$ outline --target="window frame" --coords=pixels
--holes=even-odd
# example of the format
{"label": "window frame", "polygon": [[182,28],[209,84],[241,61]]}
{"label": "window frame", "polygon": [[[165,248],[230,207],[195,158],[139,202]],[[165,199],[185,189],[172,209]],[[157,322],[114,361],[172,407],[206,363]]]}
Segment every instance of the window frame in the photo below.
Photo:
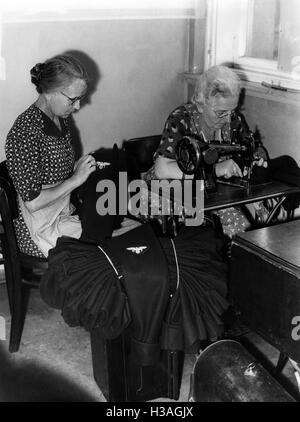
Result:
{"label": "window frame", "polygon": [[[213,65],[224,63],[229,64],[239,75],[241,79],[247,82],[258,84],[267,87],[281,89],[285,91],[295,92],[300,93],[300,57],[296,56],[293,65],[295,70],[289,72],[278,70],[280,64],[279,60],[269,60],[256,58],[245,56],[247,49],[247,37],[249,29],[248,17],[254,2],[250,0],[207,0],[207,16],[206,47],[207,56],[205,62],[205,69]],[[232,18],[236,23],[236,25],[227,26],[228,16],[225,20],[226,14],[232,11]]]}

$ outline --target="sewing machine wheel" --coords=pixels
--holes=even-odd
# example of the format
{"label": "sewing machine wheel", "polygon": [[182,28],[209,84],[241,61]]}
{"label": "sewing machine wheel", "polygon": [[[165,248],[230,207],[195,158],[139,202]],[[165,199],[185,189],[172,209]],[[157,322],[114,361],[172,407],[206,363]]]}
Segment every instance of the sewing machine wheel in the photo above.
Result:
{"label": "sewing machine wheel", "polygon": [[177,143],[176,152],[177,163],[180,169],[183,173],[188,175],[195,174],[196,171],[200,162],[201,154],[200,147],[196,139],[189,136],[184,137]]}

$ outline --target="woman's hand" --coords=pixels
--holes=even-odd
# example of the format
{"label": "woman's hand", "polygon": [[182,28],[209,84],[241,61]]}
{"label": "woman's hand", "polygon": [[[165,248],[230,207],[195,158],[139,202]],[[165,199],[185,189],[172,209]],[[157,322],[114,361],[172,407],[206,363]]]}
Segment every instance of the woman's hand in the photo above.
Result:
{"label": "woman's hand", "polygon": [[89,155],[82,156],[76,163],[75,162],[73,175],[65,180],[51,185],[47,184],[42,185],[42,189],[39,195],[34,199],[30,201],[25,201],[25,205],[30,212],[32,213],[47,207],[55,203],[58,199],[63,198],[68,195],[76,188],[85,182],[88,177],[96,168],[96,162],[93,156]]}
{"label": "woman's hand", "polygon": [[216,163],[215,168],[215,173],[217,177],[223,177],[226,179],[228,179],[234,176],[242,177],[242,172],[240,168],[237,163],[233,160],[229,159],[224,161]]}
{"label": "woman's hand", "polygon": [[258,166],[261,167],[267,168],[268,166],[268,162],[264,157],[260,157],[259,155],[255,156],[254,155],[254,159],[253,164]]}
{"label": "woman's hand", "polygon": [[266,150],[261,146],[260,146],[254,151],[253,158],[253,165],[258,165],[256,166],[267,168],[268,166],[268,156]]}
{"label": "woman's hand", "polygon": [[77,181],[78,186],[82,185],[87,179],[91,173],[95,171],[96,169],[96,161],[95,159],[92,155],[88,154],[83,156],[76,161],[74,167],[74,172],[72,176],[73,179]]}
{"label": "woman's hand", "polygon": [[124,218],[124,219],[121,224],[122,227],[113,231],[112,236],[113,237],[119,236],[141,225],[142,224],[138,221],[127,218]]}

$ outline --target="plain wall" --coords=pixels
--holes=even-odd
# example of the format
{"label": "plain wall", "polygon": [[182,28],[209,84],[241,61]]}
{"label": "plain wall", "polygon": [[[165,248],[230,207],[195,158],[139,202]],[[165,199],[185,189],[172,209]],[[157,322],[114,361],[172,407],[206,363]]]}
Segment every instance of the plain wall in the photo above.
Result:
{"label": "plain wall", "polygon": [[252,96],[246,94],[244,105],[244,114],[249,125],[254,132],[257,127],[262,137],[263,144],[266,146],[271,158],[274,158],[281,155],[289,155],[295,159],[300,166],[300,105],[290,104],[285,103]]}
{"label": "plain wall", "polygon": [[16,117],[38,97],[34,87],[31,83],[29,72],[34,65],[54,55],[70,50],[78,50],[87,54],[98,67],[101,77],[89,104],[85,105],[74,117],[76,126],[79,131],[82,145],[82,152],[88,152],[103,146],[110,146],[115,142],[121,145],[124,139],[161,133],[165,120],[172,109],[184,100],[185,84],[179,73],[184,71],[187,63],[188,23],[186,19],[114,19],[104,20],[49,22],[3,23],[2,55],[6,62],[6,80],[0,80],[0,107],[1,111],[0,130],[1,141],[0,158],[4,160],[4,147],[6,136]]}

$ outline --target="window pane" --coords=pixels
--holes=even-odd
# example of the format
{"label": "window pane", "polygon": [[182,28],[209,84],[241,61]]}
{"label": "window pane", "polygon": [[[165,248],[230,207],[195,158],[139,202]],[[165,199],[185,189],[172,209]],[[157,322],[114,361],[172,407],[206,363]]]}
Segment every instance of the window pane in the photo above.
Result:
{"label": "window pane", "polygon": [[[299,65],[300,63],[300,0],[284,0],[281,4],[281,26],[282,32],[280,41],[279,54],[279,69],[285,71],[293,71],[297,70],[298,78],[300,78],[299,70],[300,71]],[[296,66],[297,68],[293,67]]]}
{"label": "window pane", "polygon": [[270,60],[277,60],[278,58],[280,23],[280,0],[250,0],[250,8],[248,27],[247,45],[246,56]]}

